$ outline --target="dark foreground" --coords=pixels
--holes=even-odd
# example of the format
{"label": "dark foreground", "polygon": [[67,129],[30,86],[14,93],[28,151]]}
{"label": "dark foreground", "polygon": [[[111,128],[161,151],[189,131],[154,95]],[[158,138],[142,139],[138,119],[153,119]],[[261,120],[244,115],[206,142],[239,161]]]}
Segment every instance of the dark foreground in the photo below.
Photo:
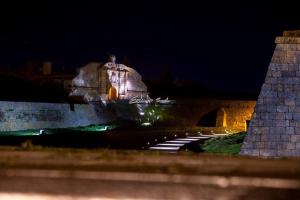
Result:
{"label": "dark foreground", "polygon": [[300,159],[283,159],[271,160],[240,157],[230,157],[200,154],[184,154],[172,155],[143,152],[130,152],[124,151],[120,152],[104,150],[84,150],[52,149],[40,151],[26,151],[5,148],[0,151],[0,199],[131,199],[229,199],[300,199]]}
{"label": "dark foreground", "polygon": [[[64,148],[83,148],[88,149],[107,148],[111,149],[134,150],[144,150],[156,144],[175,139],[195,135],[197,137],[199,129],[166,127],[162,128],[144,127],[122,127],[116,129],[99,132],[93,132],[64,129],[47,130],[47,134],[41,135],[13,136],[0,133],[0,145],[5,146],[28,146],[27,143],[34,146]],[[195,149],[195,151],[199,151],[199,149]]]}

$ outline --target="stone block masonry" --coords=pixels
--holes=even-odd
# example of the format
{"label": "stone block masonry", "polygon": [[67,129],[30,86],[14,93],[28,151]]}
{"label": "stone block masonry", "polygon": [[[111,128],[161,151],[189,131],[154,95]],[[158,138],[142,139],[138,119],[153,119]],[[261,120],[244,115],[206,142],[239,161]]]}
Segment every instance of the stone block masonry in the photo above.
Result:
{"label": "stone block masonry", "polygon": [[99,124],[106,123],[111,120],[102,113],[99,112],[95,106],[87,104],[74,104],[74,106],[70,106],[70,104],[64,103],[47,103],[25,102],[18,102],[0,101],[0,131],[13,131],[33,129],[52,128],[63,128],[70,127],[85,126],[93,124]]}
{"label": "stone block masonry", "polygon": [[276,47],[263,85],[258,99],[252,119],[249,126],[248,133],[242,147],[241,154],[265,157],[296,157],[300,156],[300,30],[298,31],[285,31],[282,37],[277,37],[275,41],[276,43]]}
{"label": "stone block masonry", "polygon": [[171,111],[173,117],[174,115],[173,121],[175,125],[180,126],[194,126],[198,124],[201,119],[205,118],[208,114],[214,111],[218,111],[217,114],[213,120],[215,120],[215,127],[223,128],[229,131],[231,130],[235,132],[238,131],[246,131],[247,127],[247,121],[251,119],[252,114],[253,114],[256,101],[244,100],[228,100],[206,99],[179,99],[181,100],[176,100],[176,104],[172,106]]}

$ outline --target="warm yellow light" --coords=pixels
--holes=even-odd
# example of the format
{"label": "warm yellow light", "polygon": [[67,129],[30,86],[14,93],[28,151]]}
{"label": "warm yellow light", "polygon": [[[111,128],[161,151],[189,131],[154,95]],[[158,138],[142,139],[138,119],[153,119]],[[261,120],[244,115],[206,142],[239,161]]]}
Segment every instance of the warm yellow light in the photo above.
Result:
{"label": "warm yellow light", "polygon": [[108,99],[109,100],[116,100],[118,97],[118,93],[117,88],[116,88],[112,86],[109,90]]}

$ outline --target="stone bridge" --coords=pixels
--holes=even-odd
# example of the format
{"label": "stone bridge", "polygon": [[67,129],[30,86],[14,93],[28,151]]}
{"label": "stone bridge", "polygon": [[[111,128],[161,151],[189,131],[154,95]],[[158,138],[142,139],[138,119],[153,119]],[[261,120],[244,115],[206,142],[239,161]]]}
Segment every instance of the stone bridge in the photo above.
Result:
{"label": "stone bridge", "polygon": [[201,99],[197,99],[195,100],[177,100],[177,103],[173,106],[172,111],[177,125],[182,125],[208,127],[217,127],[231,130],[240,131],[247,131],[247,125],[251,118],[255,108],[256,101],[240,100],[223,100]]}

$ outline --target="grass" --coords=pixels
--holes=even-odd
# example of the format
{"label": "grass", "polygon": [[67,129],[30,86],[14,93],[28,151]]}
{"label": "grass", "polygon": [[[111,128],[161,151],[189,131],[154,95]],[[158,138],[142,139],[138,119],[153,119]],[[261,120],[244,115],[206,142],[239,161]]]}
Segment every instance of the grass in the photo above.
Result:
{"label": "grass", "polygon": [[228,155],[237,155],[240,151],[243,141],[246,135],[246,132],[241,132],[239,133],[233,134],[226,136],[215,138],[210,139],[204,142],[205,143],[201,146],[204,152],[209,153],[218,153]]}

